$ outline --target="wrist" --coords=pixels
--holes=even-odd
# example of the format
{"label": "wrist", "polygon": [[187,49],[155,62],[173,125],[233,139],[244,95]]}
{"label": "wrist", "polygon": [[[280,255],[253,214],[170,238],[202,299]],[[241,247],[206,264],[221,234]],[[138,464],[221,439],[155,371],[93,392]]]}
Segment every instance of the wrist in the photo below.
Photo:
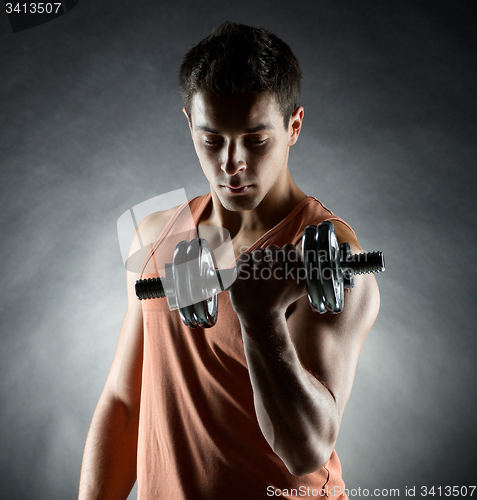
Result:
{"label": "wrist", "polygon": [[237,313],[238,318],[242,327],[246,329],[266,328],[272,325],[285,321],[285,315],[286,309],[281,308],[277,308],[264,310],[262,309],[253,310],[249,309]]}
{"label": "wrist", "polygon": [[240,322],[244,347],[269,352],[282,352],[288,349],[291,342],[286,322],[285,311],[276,310],[257,313],[256,315],[239,315]]}

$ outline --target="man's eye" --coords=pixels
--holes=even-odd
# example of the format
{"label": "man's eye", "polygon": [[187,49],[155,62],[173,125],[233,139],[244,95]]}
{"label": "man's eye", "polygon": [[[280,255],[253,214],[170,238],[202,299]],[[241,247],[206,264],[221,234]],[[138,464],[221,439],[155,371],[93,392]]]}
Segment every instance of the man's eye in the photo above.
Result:
{"label": "man's eye", "polygon": [[217,145],[221,143],[223,141],[221,140],[210,140],[204,139],[204,143],[207,145]]}
{"label": "man's eye", "polygon": [[249,139],[246,141],[250,144],[255,145],[262,145],[266,143],[267,139],[259,140],[255,140]]}

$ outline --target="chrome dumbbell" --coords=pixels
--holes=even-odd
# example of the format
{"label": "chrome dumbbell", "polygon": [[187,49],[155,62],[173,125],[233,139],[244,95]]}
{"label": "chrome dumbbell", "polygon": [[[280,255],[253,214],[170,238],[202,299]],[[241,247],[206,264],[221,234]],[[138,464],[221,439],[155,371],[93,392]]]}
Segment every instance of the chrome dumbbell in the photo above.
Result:
{"label": "chrome dumbbell", "polygon": [[[215,325],[218,313],[217,294],[229,288],[235,279],[237,274],[236,268],[216,270],[214,257],[205,239],[197,238],[189,242],[183,241],[178,244],[174,252],[173,262],[165,265],[165,277],[140,280],[136,281],[136,294],[139,300],[167,297],[170,309],[178,309],[184,323],[193,328],[197,327],[208,328]],[[355,274],[378,273],[385,270],[384,255],[380,252],[351,254],[349,243],[339,245],[333,224],[329,221],[324,221],[318,226],[307,226],[302,237],[302,257],[308,297],[313,310],[320,313],[326,312],[337,313],[342,311],[344,303],[344,289],[353,287]]]}

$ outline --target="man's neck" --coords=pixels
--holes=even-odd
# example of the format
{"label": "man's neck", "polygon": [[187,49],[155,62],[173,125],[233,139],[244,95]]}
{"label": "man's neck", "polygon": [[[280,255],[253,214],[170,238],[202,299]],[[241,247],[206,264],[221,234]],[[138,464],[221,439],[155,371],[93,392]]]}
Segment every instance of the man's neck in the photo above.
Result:
{"label": "man's neck", "polygon": [[222,227],[228,230],[232,239],[242,239],[247,240],[251,237],[256,239],[282,221],[293,209],[300,201],[307,197],[305,193],[299,189],[288,174],[288,178],[283,189],[275,190],[271,190],[263,199],[255,209],[244,211],[230,211],[224,208],[215,192],[211,190],[212,198],[212,207],[203,216],[200,225],[206,225]]}

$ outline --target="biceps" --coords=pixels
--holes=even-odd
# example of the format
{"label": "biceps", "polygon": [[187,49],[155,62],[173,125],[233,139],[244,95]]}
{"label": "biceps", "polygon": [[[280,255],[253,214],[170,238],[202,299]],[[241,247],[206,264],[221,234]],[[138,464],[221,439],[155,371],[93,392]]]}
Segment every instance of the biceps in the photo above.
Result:
{"label": "biceps", "polygon": [[118,399],[130,409],[135,410],[139,408],[142,377],[143,345],[142,315],[138,310],[133,308],[133,310],[128,310],[125,315],[119,336],[115,353],[106,384],[105,391],[109,392],[109,395]]}
{"label": "biceps", "polygon": [[306,297],[299,300],[296,308],[287,320],[289,330],[299,358],[303,366],[332,392],[338,404],[341,415],[349,398],[353,384],[358,361],[365,339],[376,317],[379,306],[379,294],[374,276],[359,276],[355,283],[355,288],[345,292],[345,303],[342,313],[335,315],[328,313],[321,315],[312,311]]}

